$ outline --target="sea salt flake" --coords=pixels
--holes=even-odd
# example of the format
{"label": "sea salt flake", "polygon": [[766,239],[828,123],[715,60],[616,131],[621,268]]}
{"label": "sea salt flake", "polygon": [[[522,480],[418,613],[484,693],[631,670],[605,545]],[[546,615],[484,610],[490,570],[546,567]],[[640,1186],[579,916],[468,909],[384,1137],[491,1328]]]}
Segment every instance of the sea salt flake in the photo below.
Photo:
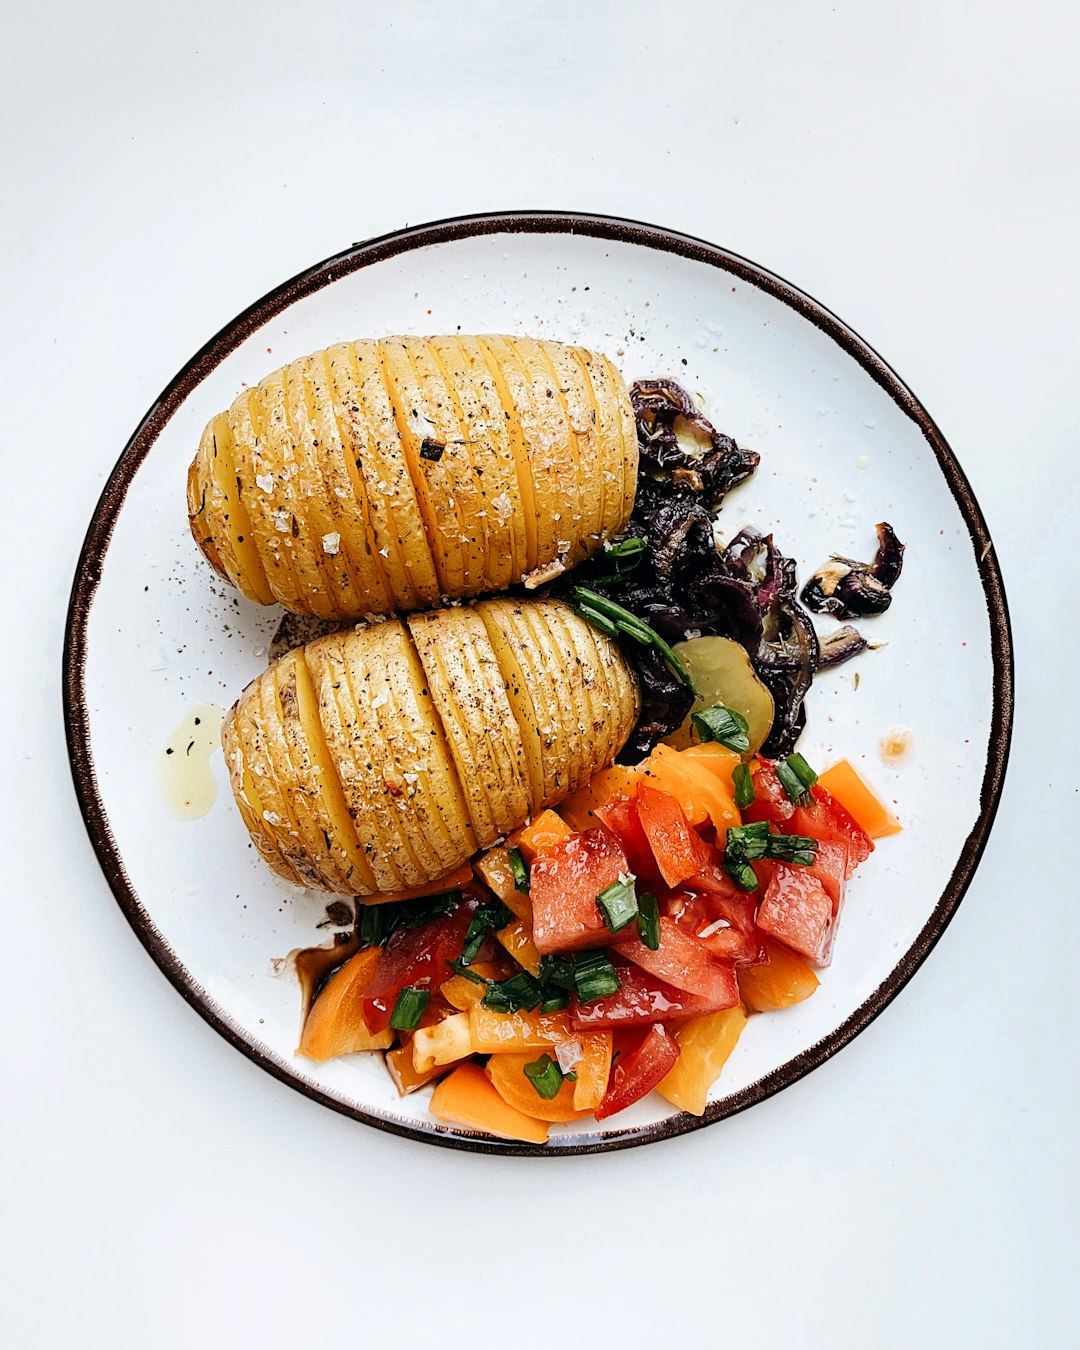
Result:
{"label": "sea salt flake", "polygon": [[261,474],[256,476],[256,482],[260,489],[269,495],[273,493],[274,489],[274,478],[272,474]]}
{"label": "sea salt flake", "polygon": [[339,551],[340,547],[341,537],[339,532],[328,532],[322,536],[322,546],[325,553],[329,555],[336,555]]}

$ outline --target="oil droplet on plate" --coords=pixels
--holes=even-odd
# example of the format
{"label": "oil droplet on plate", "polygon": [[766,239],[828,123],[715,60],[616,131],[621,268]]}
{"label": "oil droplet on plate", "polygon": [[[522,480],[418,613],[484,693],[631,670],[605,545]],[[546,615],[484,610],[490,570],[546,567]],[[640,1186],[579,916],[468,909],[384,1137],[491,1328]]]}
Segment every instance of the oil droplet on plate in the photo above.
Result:
{"label": "oil droplet on plate", "polygon": [[210,763],[212,754],[220,747],[220,733],[225,711],[214,704],[200,704],[194,706],[172,733],[158,759],[158,783],[162,800],[171,814],[180,820],[196,820],[206,815],[217,798],[217,783]]}
{"label": "oil droplet on plate", "polygon": [[894,728],[882,737],[878,745],[878,752],[881,759],[887,763],[898,763],[907,757],[911,752],[913,741],[911,733],[906,728]]}

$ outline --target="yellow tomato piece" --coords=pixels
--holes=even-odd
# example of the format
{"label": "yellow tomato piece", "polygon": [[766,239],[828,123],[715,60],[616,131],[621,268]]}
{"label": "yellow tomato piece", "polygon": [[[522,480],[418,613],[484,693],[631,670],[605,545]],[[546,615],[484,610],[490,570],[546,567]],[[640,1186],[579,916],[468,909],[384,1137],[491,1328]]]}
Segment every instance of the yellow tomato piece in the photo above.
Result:
{"label": "yellow tomato piece", "polygon": [[710,1089],[719,1077],[748,1020],[745,1010],[740,1005],[687,1021],[673,1030],[681,1052],[678,1061],[658,1085],[658,1091],[671,1103],[683,1110],[699,1116],[704,1113]]}

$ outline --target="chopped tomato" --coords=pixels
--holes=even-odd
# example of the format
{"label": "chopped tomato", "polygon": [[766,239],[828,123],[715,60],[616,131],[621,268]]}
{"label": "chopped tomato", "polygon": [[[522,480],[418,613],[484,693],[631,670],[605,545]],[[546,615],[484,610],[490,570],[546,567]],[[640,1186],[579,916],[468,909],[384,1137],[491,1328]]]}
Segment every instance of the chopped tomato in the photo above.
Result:
{"label": "chopped tomato", "polygon": [[657,951],[651,950],[635,936],[618,944],[618,953],[675,988],[707,998],[721,1007],[730,1005],[721,1001],[730,993],[732,1002],[737,1001],[733,969],[729,963],[717,960],[703,943],[680,928],[672,919],[661,916],[660,921],[660,943]]}
{"label": "chopped tomato", "polygon": [[839,844],[819,841],[813,864],[809,865],[808,869],[822,885],[832,900],[834,917],[838,914],[842,907],[847,879],[852,869],[849,852],[846,846]]}
{"label": "chopped tomato", "polygon": [[874,844],[849,813],[819,784],[812,788],[813,805],[797,808],[784,828],[785,832],[800,833],[817,839],[823,843],[837,844],[846,848],[850,856],[850,871],[865,861],[874,850]]}
{"label": "chopped tomato", "polygon": [[533,862],[530,874],[530,893],[533,915],[533,940],[538,951],[544,954],[598,946],[609,934],[596,897],[630,870],[628,859],[612,834],[598,827],[562,840]]}
{"label": "chopped tomato", "polygon": [[817,785],[829,793],[855,820],[870,838],[876,840],[899,832],[902,828],[900,822],[872,788],[864,780],[852,764],[844,758],[820,775]]}
{"label": "chopped tomato", "polygon": [[475,898],[467,897],[454,911],[415,928],[399,928],[391,935],[382,951],[371,983],[364,996],[362,1006],[364,1020],[372,1033],[387,1029],[398,994],[406,986],[418,986],[434,990],[439,988],[449,977],[448,962],[457,958],[461,953],[466,932],[478,902]]}
{"label": "chopped tomato", "polygon": [[833,902],[820,881],[805,867],[778,863],[758,911],[757,922],[762,931],[803,955],[814,964],[820,966],[827,964],[834,930]]}
{"label": "chopped tomato", "polygon": [[595,1112],[596,1120],[602,1120],[624,1109],[648,1094],[673,1067],[679,1056],[679,1047],[662,1024],[655,1024],[645,1035],[636,1047],[620,1055],[614,1063],[607,1093]]}
{"label": "chopped tomato", "polygon": [[789,832],[787,825],[796,809],[776,775],[773,761],[759,760],[757,766],[753,771],[752,780],[756,800],[742,811],[744,821],[749,822],[768,820]]}
{"label": "chopped tomato", "polygon": [[661,912],[671,919],[682,929],[699,939],[716,958],[733,962],[739,968],[760,963],[765,959],[764,937],[754,922],[759,895],[742,893],[732,884],[724,891],[698,890],[702,879],[696,878],[682,891],[671,893],[661,901]]}
{"label": "chopped tomato", "polygon": [[704,841],[690,825],[682,808],[674,797],[651,786],[644,781],[639,784],[636,796],[637,814],[663,879],[669,887],[677,887],[700,871],[706,860]]}
{"label": "chopped tomato", "polygon": [[739,996],[733,972],[730,987],[724,988],[720,997],[712,999],[677,989],[636,966],[616,959],[615,963],[621,986],[615,994],[584,1004],[572,999],[570,1014],[571,1023],[576,1030],[589,1031],[607,1028],[633,1027],[659,1022],[677,1021],[721,1010],[738,1003]]}
{"label": "chopped tomato", "polygon": [[635,797],[619,796],[612,797],[604,806],[596,807],[594,813],[604,827],[616,838],[627,858],[631,871],[638,878],[651,882],[660,880],[649,842],[638,815]]}

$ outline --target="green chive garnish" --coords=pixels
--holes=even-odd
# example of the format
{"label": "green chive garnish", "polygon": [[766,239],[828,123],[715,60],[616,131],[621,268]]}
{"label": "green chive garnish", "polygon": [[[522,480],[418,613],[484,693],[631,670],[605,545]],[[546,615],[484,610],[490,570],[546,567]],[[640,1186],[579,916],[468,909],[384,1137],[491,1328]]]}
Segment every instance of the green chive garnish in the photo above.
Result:
{"label": "green chive garnish", "polygon": [[748,862],[734,862],[725,860],[724,869],[732,878],[742,891],[749,892],[755,891],[760,884],[754,870]]}
{"label": "green chive garnish", "polygon": [[537,981],[525,971],[521,971],[506,980],[488,982],[488,989],[481,1002],[485,1007],[498,1011],[511,1013],[521,1010],[531,1011],[541,1004],[543,997],[541,988]]}
{"label": "green chive garnish", "polygon": [[413,1031],[418,1028],[430,997],[430,990],[414,986],[405,986],[398,994],[390,1019],[389,1026],[393,1030]]}
{"label": "green chive garnish", "polygon": [[800,753],[796,752],[776,764],[776,774],[790,800],[799,806],[809,806],[812,800],[810,790],[817,780],[817,775]]}
{"label": "green chive garnish", "polygon": [[638,899],[638,913],[637,918],[640,939],[645,946],[653,951],[658,951],[660,944],[660,926],[658,904],[655,896],[650,893],[644,893]]}
{"label": "green chive garnish", "polygon": [[570,993],[564,990],[560,990],[544,997],[540,1005],[540,1013],[552,1013],[566,1010],[569,1006],[570,1000]]}
{"label": "green chive garnish", "polygon": [[529,872],[520,850],[514,846],[507,849],[508,858],[513,876],[515,888],[519,892],[527,894],[530,887]]}
{"label": "green chive garnish", "polygon": [[604,552],[609,557],[621,558],[637,556],[643,553],[646,547],[646,540],[641,537],[631,537],[613,544],[605,543]]}
{"label": "green chive garnish", "polygon": [[750,747],[748,722],[739,712],[721,705],[717,705],[702,711],[693,713],[691,717],[692,723],[703,742],[714,741],[739,754],[747,753]]}
{"label": "green chive garnish", "polygon": [[635,891],[634,878],[625,880],[621,879],[611,884],[598,894],[596,903],[601,911],[606,925],[611,933],[617,933],[627,926],[638,914],[638,903]]}
{"label": "green chive garnish", "polygon": [[769,822],[761,821],[737,827],[728,827],[726,841],[725,858],[734,863],[744,863],[765,857],[770,830]]}
{"label": "green chive garnish", "polygon": [[580,954],[576,959],[574,965],[575,982],[580,1003],[588,1003],[615,993],[620,988],[621,983],[613,965],[603,950],[595,950]]}
{"label": "green chive garnish", "polygon": [[390,928],[389,920],[391,916],[384,912],[394,906],[360,904],[360,910],[358,930],[361,943],[367,946],[381,946],[389,934]]}
{"label": "green chive garnish", "polygon": [[448,962],[449,966],[454,973],[463,977],[473,983],[480,984],[488,983],[484,978],[472,970],[459,958]]}
{"label": "green chive garnish", "polygon": [[565,957],[550,955],[546,955],[541,958],[538,980],[546,996],[550,990],[574,991],[576,986],[573,962]]}
{"label": "green chive garnish", "polygon": [[461,892],[456,890],[432,897],[426,897],[420,900],[402,902],[398,905],[388,907],[398,910],[398,924],[407,929],[414,929],[453,911],[461,901]]}
{"label": "green chive garnish", "polygon": [[549,1100],[558,1095],[563,1083],[563,1075],[556,1061],[548,1053],[542,1053],[538,1059],[525,1065],[523,1071],[541,1098]]}
{"label": "green chive garnish", "polygon": [[809,836],[774,834],[769,836],[765,856],[779,861],[807,866],[812,866],[816,858],[819,841]]}
{"label": "green chive garnish", "polygon": [[575,586],[570,593],[577,613],[609,636],[626,635],[644,645],[650,645],[658,651],[677,678],[697,697],[701,696],[689,673],[667,642],[654,631],[651,626],[630,611],[604,596],[585,587]]}
{"label": "green chive garnish", "polygon": [[741,811],[752,805],[755,800],[755,792],[752,775],[749,768],[746,764],[740,764],[735,767],[732,775],[736,806]]}
{"label": "green chive garnish", "polygon": [[500,900],[495,902],[481,905],[475,912],[467,929],[461,954],[459,960],[461,966],[466,967],[475,959],[490,929],[504,927],[513,920],[513,914]]}

